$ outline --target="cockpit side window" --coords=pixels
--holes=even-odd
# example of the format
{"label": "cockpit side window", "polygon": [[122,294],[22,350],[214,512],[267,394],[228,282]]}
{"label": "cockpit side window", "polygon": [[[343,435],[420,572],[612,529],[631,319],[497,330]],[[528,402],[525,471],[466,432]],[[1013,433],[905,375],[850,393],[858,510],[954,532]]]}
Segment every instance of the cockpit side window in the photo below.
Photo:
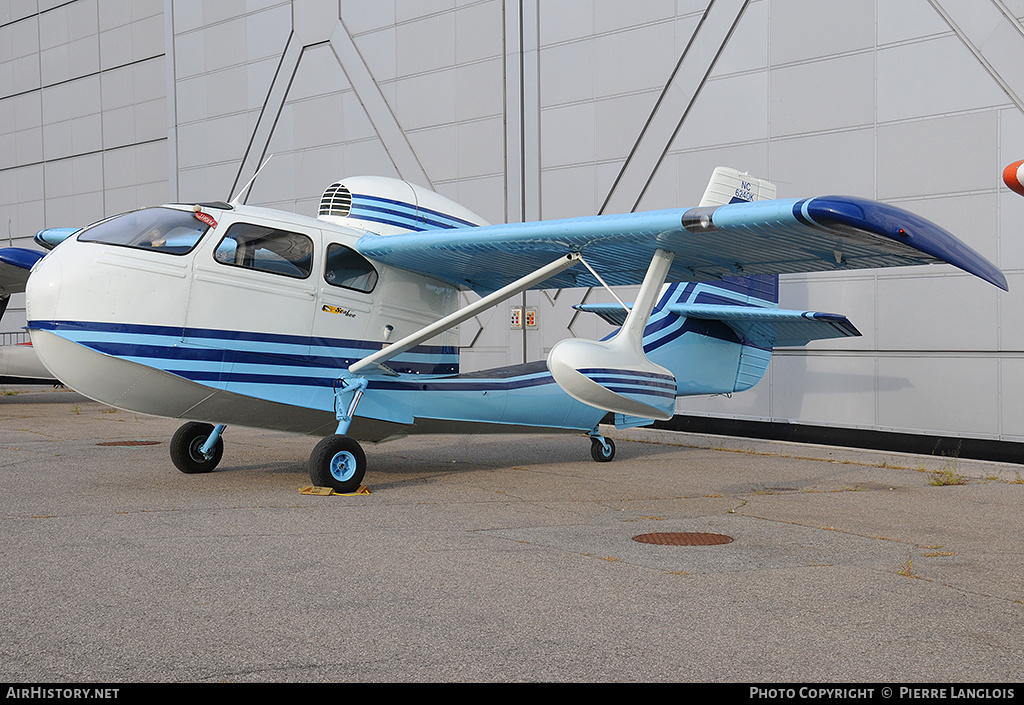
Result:
{"label": "cockpit side window", "polygon": [[378,273],[368,260],[350,248],[337,244],[330,244],[327,249],[325,271],[324,278],[331,285],[366,293],[370,293],[375,287],[378,280]]}
{"label": "cockpit side window", "polygon": [[168,208],[159,207],[142,209],[106,219],[83,230],[78,236],[78,241],[100,243],[179,255],[185,254],[192,250],[209,228],[206,223],[196,218],[193,212]]}
{"label": "cockpit side window", "polygon": [[248,223],[236,223],[230,226],[214,252],[214,259],[224,264],[298,278],[307,278],[312,271],[313,241],[306,235]]}

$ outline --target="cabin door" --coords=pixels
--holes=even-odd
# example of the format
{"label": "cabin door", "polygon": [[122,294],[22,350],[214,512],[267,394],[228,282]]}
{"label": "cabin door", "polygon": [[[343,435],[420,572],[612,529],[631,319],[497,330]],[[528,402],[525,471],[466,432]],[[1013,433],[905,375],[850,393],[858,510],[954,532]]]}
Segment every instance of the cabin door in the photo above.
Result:
{"label": "cabin door", "polygon": [[227,213],[194,262],[184,339],[189,347],[199,351],[193,372],[211,386],[289,404],[305,405],[309,402],[314,375],[310,371],[310,341],[316,297],[319,230],[287,223],[228,217]]}

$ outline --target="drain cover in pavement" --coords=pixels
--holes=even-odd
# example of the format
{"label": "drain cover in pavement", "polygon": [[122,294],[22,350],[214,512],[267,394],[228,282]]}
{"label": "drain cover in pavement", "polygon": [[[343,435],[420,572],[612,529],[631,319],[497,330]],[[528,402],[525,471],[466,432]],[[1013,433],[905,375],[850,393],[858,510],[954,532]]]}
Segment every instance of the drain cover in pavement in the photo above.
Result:
{"label": "drain cover in pavement", "polygon": [[639,542],[660,545],[689,546],[718,545],[729,543],[733,541],[732,537],[720,534],[708,533],[678,532],[662,532],[645,534],[634,536],[633,540]]}

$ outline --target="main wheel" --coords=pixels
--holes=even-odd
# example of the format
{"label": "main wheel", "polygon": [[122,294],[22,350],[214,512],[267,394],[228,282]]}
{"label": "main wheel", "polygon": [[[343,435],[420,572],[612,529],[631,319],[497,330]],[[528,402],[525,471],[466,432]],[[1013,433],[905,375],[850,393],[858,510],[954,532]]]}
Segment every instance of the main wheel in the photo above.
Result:
{"label": "main wheel", "polygon": [[321,440],[311,453],[309,470],[310,478],[314,485],[322,487],[330,487],[336,492],[344,494],[356,491],[362,482],[366,468],[365,455],[358,442],[344,435],[332,435]]}
{"label": "main wheel", "polygon": [[592,438],[591,454],[593,459],[598,462],[609,462],[615,457],[615,445],[612,439],[608,438],[603,439],[608,446],[607,450],[598,438]]}
{"label": "main wheel", "polygon": [[198,422],[189,422],[177,429],[170,442],[170,456],[173,463],[181,472],[189,474],[210,472],[217,466],[221,459],[223,452],[223,438],[218,438],[210,458],[207,458],[199,451],[215,428],[210,424]]}

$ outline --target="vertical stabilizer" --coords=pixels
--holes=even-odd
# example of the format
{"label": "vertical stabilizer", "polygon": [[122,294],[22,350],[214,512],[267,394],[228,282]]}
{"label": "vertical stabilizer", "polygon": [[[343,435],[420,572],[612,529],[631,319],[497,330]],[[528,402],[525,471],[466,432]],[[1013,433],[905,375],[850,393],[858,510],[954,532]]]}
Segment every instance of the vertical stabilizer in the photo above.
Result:
{"label": "vertical stabilizer", "polygon": [[[715,168],[701,201],[699,207],[715,207],[740,202],[748,202],[776,199],[776,187],[774,183],[728,167],[720,166]],[[759,275],[726,280],[720,287],[734,292],[739,288],[747,288],[748,299],[747,303],[754,306],[777,305],[778,299],[778,275]],[[716,283],[709,283],[708,287],[714,287]]]}

